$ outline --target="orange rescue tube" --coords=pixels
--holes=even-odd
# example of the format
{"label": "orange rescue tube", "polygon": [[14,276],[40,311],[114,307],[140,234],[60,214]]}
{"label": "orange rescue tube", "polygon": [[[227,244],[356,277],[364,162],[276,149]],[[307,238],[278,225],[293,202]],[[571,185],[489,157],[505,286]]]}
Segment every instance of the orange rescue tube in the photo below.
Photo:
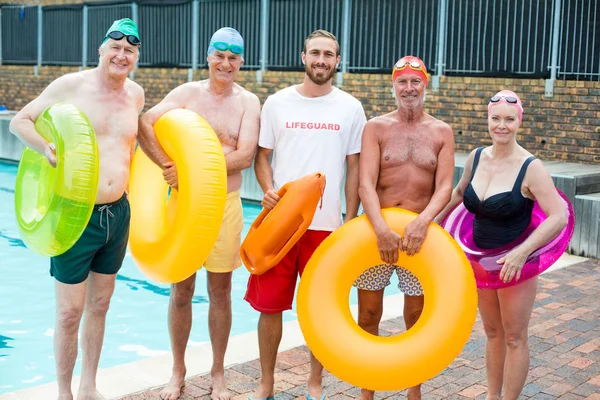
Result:
{"label": "orange rescue tube", "polygon": [[272,210],[263,209],[252,225],[240,249],[240,254],[244,264],[250,273],[257,275],[262,274],[277,264],[289,251],[306,231],[311,223],[325,187],[325,175],[317,172],[286,184],[276,193],[282,198]]}
{"label": "orange rescue tube", "polygon": [[[434,377],[450,364],[461,351],[469,337],[476,318],[477,302],[476,284],[469,261],[457,243],[438,224],[431,224],[419,254],[409,257],[400,251],[398,264],[409,270],[419,279],[424,291],[424,309],[416,324],[407,332],[391,337],[374,336],[361,329],[354,320],[349,309],[349,295],[353,282],[362,272],[375,265],[382,264],[378,251],[376,236],[365,214],[345,224],[332,233],[317,249],[309,261],[300,281],[297,303],[298,320],[308,346],[323,366],[340,379],[358,387],[380,391],[401,390],[424,382]],[[383,210],[383,216],[387,224],[398,234],[403,235],[404,229],[418,215],[408,211],[396,208]]]}
{"label": "orange rescue tube", "polygon": [[227,186],[226,164],[221,145],[214,131],[204,119],[194,112],[183,109],[175,109],[166,113],[155,123],[154,128],[158,141],[177,166],[179,191],[172,190],[167,200],[169,188],[162,175],[161,169],[150,160],[141,149],[137,149],[133,159],[129,188],[129,199],[131,206],[131,219],[129,245],[132,256],[139,269],[150,278],[163,283],[175,283],[184,280],[201,268],[216,242],[224,214]]}

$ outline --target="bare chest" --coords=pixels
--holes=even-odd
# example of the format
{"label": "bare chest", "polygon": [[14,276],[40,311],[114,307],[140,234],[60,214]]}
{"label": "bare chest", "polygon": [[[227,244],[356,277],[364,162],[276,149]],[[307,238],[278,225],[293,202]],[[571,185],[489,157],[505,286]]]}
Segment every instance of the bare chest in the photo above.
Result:
{"label": "bare chest", "polygon": [[224,102],[219,103],[203,100],[196,101],[187,108],[197,113],[205,119],[215,132],[223,146],[236,147],[241,127],[241,122],[243,118],[243,108],[241,102],[236,99],[230,99]]}
{"label": "bare chest", "polygon": [[435,139],[426,134],[405,134],[396,132],[388,135],[381,143],[381,169],[392,168],[408,164],[412,165],[420,169],[435,171],[437,164],[437,156],[440,146]]}
{"label": "bare chest", "polygon": [[121,140],[127,143],[136,138],[138,127],[138,110],[132,99],[126,98],[114,99],[116,98],[104,98],[100,96],[89,95],[79,99],[74,99],[73,104],[83,112],[91,122],[97,137],[112,138],[110,139]]}

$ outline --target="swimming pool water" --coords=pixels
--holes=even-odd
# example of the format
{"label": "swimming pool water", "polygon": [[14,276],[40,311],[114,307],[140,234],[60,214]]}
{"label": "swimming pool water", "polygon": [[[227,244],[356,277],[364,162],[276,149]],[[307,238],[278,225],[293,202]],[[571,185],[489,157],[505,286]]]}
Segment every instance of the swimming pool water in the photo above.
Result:
{"label": "swimming pool water", "polygon": [[[55,322],[54,281],[49,275],[49,260],[26,248],[19,236],[14,213],[13,200],[17,165],[0,163],[0,394],[38,385],[56,380],[53,351],[53,335]],[[131,257],[127,254],[122,268],[117,276],[116,285],[107,319],[105,338],[100,361],[100,368],[105,368],[149,357],[169,353],[170,347],[167,320],[169,286],[151,281],[142,274],[134,264]],[[231,336],[256,330],[259,315],[243,299],[249,274],[243,266],[233,273],[232,292],[232,307],[233,319]],[[206,285],[206,273],[203,268],[198,274],[195,295],[193,301],[193,324],[189,346],[209,341],[207,322],[208,304]],[[244,237],[261,208],[255,204],[244,203]],[[284,322],[297,319],[295,310],[284,313]],[[81,350],[73,374],[80,375]],[[350,303],[356,304],[356,293],[352,289]]]}
{"label": "swimming pool water", "polygon": [[[0,272],[2,277],[0,284],[0,394],[55,380],[53,349],[54,313],[54,281],[48,274],[49,261],[25,247],[19,236],[14,213],[13,199],[17,165],[0,164]],[[107,320],[106,333],[100,364],[101,368],[108,367],[168,352],[170,348],[166,317],[168,306],[169,286],[151,281],[140,272],[128,254],[117,277],[116,286]],[[259,314],[254,311],[243,299],[249,274],[243,267],[233,273],[232,301],[233,317],[232,335],[255,330]],[[206,272],[202,269],[198,275],[197,289],[193,301],[193,326],[189,345],[210,341],[207,326],[208,299],[206,288]],[[244,235],[261,208],[253,204],[244,204]],[[292,320],[296,318],[295,314],[287,313],[285,320]],[[80,354],[75,371],[76,376],[80,373]]]}

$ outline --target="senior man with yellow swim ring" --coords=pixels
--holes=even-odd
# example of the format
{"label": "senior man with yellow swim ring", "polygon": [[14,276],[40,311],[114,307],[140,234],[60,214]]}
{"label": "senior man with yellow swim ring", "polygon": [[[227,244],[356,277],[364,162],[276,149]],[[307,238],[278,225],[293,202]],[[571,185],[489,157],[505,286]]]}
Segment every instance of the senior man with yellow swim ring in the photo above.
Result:
{"label": "senior man with yellow swim ring", "polygon": [[[417,57],[405,56],[394,65],[391,76],[392,92],[397,104],[396,110],[368,121],[363,132],[360,162],[360,197],[367,214],[341,232],[355,228],[353,239],[341,234],[336,235],[340,243],[330,246],[337,258],[323,263],[316,276],[328,271],[332,274],[342,268],[345,276],[328,277],[334,286],[333,293],[345,292],[346,305],[348,289],[346,283],[360,275],[354,284],[358,289],[359,310],[358,325],[372,335],[377,335],[383,307],[383,293],[394,271],[398,275],[399,287],[404,294],[404,319],[409,332],[384,344],[383,340],[367,334],[359,334],[359,328],[353,325],[351,330],[347,319],[339,319],[345,334],[354,339],[354,349],[342,347],[346,340],[332,338],[331,349],[339,347],[342,368],[340,377],[361,386],[363,400],[372,399],[376,389],[400,389],[409,386],[408,399],[421,399],[420,385],[439,365],[443,355],[457,355],[456,351],[436,346],[447,340],[437,337],[441,331],[446,336],[462,320],[444,317],[440,312],[459,317],[444,306],[469,297],[465,292],[470,285],[453,278],[465,274],[464,255],[457,256],[451,240],[431,223],[450,199],[454,169],[454,141],[451,127],[423,111],[429,76],[424,62]],[[381,209],[398,207],[418,214],[401,222],[387,219]],[[315,312],[320,313],[328,302],[322,298],[334,294],[324,293],[317,297],[322,299]],[[362,371],[361,376],[348,376],[350,364],[354,371]],[[469,316],[470,328],[474,320],[475,308],[473,304]],[[325,351],[323,364],[331,370],[327,363],[330,358]],[[394,378],[387,370],[399,373]],[[431,355],[436,352],[440,353],[440,358]],[[327,330],[321,325],[318,332]],[[320,350],[313,350],[318,358]]]}
{"label": "senior man with yellow swim ring", "polygon": [[[216,398],[228,398],[224,369],[224,359],[232,322],[231,299],[231,282],[233,271],[241,266],[240,253],[241,235],[244,221],[240,192],[243,170],[251,166],[258,138],[260,119],[260,102],[257,96],[235,83],[236,76],[244,62],[244,41],[239,32],[231,27],[224,27],[213,33],[207,48],[208,79],[184,83],[174,89],[162,100],[141,118],[139,141],[144,151],[162,170],[164,179],[174,188],[179,187],[179,201],[183,200],[185,185],[223,185],[224,211],[217,212],[216,204],[203,206],[194,198],[192,206],[211,218],[211,225],[220,224],[211,240],[199,240],[205,257],[172,266],[186,272],[186,277],[172,286],[168,319],[173,357],[172,377],[160,393],[161,399],[172,400],[180,398],[186,375],[185,352],[192,326],[192,303],[196,282],[196,271],[204,266],[209,299],[208,322],[213,353],[213,364],[211,368],[211,397]],[[204,173],[197,174],[195,179],[183,181],[186,172],[193,175],[198,158],[207,157],[207,148],[200,143],[187,142],[184,150],[191,153],[193,160],[172,158],[176,155],[169,153],[163,142],[157,143],[152,127],[160,117],[177,108],[182,108],[198,114],[215,130],[214,147],[219,147],[222,155],[218,164],[223,171],[218,180]],[[201,187],[199,195],[207,195]],[[185,232],[177,232],[181,237]]]}

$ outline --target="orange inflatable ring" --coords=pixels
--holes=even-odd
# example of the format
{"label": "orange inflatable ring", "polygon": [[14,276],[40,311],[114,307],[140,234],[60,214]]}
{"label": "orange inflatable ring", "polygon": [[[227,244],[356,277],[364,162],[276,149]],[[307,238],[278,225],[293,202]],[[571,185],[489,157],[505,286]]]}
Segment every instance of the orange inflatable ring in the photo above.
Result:
{"label": "orange inflatable ring", "polygon": [[[347,223],[331,234],[317,249],[308,263],[300,281],[297,303],[298,317],[307,345],[324,367],[340,379],[358,387],[381,391],[401,390],[424,382],[432,378],[448,366],[461,351],[469,337],[476,318],[477,296],[475,280],[468,260],[456,242],[438,224],[431,224],[426,238],[418,254],[410,257],[401,252],[398,264],[411,271],[421,282],[425,295],[423,312],[416,324],[408,332],[392,337],[377,337],[362,330],[353,319],[348,304],[350,290],[355,279],[364,271],[374,265],[381,264],[375,234],[365,214]],[[401,236],[406,225],[416,217],[414,213],[400,209],[383,209],[385,222]]]}
{"label": "orange inflatable ring", "polygon": [[263,209],[252,225],[240,249],[240,254],[244,264],[250,273],[257,275],[262,274],[277,264],[289,251],[306,231],[311,223],[325,187],[325,176],[317,172],[286,184],[276,193],[282,198],[272,210]]}
{"label": "orange inflatable ring", "polygon": [[175,283],[184,280],[200,269],[214,246],[219,232],[224,212],[227,187],[227,177],[225,160],[221,145],[216,135],[208,123],[196,113],[182,108],[166,112],[155,124],[154,128],[158,141],[177,166],[179,186],[179,191],[172,190],[168,199],[168,186],[163,178],[161,169],[149,159],[141,149],[137,150],[133,158],[129,189],[129,199],[131,206],[131,219],[129,245],[132,256],[139,269],[150,278],[163,283]]}

